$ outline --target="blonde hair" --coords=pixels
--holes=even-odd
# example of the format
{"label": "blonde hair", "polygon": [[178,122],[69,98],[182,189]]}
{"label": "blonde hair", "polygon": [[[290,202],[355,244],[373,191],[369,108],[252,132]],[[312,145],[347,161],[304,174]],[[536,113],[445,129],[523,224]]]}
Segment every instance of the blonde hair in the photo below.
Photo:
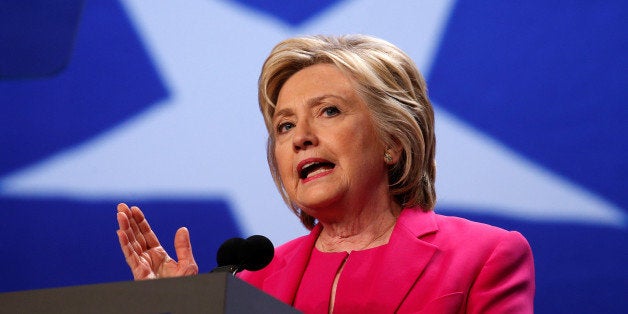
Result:
{"label": "blonde hair", "polygon": [[315,224],[315,218],[305,213],[289,198],[279,175],[274,150],[275,142],[272,121],[279,93],[284,83],[294,74],[300,70],[309,66],[322,63],[334,65],[354,79],[357,84],[357,92],[364,100],[370,110],[382,143],[388,148],[397,147],[402,148],[401,157],[395,165],[388,167],[390,193],[398,204],[404,207],[420,206],[424,211],[433,210],[436,201],[435,186],[435,142],[433,109],[427,95],[426,83],[411,58],[398,48],[390,43],[381,39],[363,35],[348,35],[337,37],[319,35],[287,39],[276,45],[264,63],[259,79],[258,92],[259,105],[269,134],[267,146],[267,156],[271,174],[284,200],[307,228],[311,229]]}

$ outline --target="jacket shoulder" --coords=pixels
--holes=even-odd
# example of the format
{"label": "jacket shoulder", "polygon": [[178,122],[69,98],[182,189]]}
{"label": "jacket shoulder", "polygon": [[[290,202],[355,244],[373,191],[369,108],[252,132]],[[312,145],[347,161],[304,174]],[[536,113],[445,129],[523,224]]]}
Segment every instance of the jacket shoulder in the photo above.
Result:
{"label": "jacket shoulder", "polygon": [[435,220],[438,227],[438,231],[423,237],[424,240],[438,246],[441,253],[455,259],[461,259],[474,260],[477,264],[479,268],[493,256],[505,253],[512,258],[516,256],[532,256],[531,248],[525,237],[520,233],[516,231],[510,231],[494,226],[457,217],[440,215],[436,215]]}

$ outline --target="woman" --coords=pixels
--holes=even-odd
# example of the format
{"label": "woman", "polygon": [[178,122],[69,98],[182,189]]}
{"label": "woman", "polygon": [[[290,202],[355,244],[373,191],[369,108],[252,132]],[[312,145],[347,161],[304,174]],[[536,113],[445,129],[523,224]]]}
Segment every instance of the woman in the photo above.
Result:
{"label": "woman", "polygon": [[[311,233],[277,248],[272,263],[261,271],[240,273],[240,278],[306,313],[529,313],[533,311],[534,285],[534,268],[531,250],[526,240],[518,233],[458,218],[438,215],[433,212],[435,201],[435,143],[433,110],[427,96],[425,82],[409,57],[395,46],[380,39],[359,35],[340,37],[309,37],[289,39],[277,45],[264,64],[259,82],[259,104],[269,133],[268,158],[271,173],[284,199]],[[174,237],[178,263],[166,254],[139,209],[118,205],[119,236],[121,247],[136,279],[142,279],[195,274],[199,271],[193,258],[187,229],[181,228]]]}

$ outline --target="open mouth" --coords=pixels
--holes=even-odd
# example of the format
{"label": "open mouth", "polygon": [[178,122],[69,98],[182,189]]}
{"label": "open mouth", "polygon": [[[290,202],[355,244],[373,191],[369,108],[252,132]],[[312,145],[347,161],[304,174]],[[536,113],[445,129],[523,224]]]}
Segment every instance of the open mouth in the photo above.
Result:
{"label": "open mouth", "polygon": [[305,179],[330,170],[334,168],[335,164],[330,162],[322,161],[313,161],[315,162],[310,162],[302,166],[299,172],[299,179]]}

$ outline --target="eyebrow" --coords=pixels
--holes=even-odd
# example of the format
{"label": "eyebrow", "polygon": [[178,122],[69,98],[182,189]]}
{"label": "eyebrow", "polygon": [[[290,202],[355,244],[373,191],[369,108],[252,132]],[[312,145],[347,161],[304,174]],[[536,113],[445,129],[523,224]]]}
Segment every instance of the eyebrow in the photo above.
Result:
{"label": "eyebrow", "polygon": [[[339,99],[343,101],[346,101],[344,97],[338,95],[330,94],[327,94],[319,96],[310,99],[306,102],[308,107],[312,107],[322,102],[322,100],[329,98],[335,98]],[[293,110],[289,108],[285,108],[275,112],[272,117],[272,121],[279,117],[288,116],[293,115]]]}

